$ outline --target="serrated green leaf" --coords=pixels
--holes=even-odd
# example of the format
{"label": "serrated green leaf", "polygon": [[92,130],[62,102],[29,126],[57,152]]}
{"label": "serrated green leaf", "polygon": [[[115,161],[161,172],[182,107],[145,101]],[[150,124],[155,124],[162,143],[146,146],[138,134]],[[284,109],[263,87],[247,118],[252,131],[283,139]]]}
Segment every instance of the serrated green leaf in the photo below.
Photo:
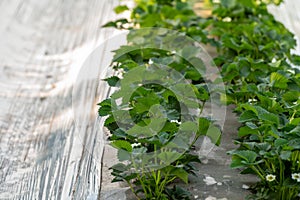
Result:
{"label": "serrated green leaf", "polygon": [[276,139],[274,143],[275,147],[281,147],[287,144],[288,144],[288,140],[287,139],[279,138],[277,139]]}
{"label": "serrated green leaf", "polygon": [[103,106],[98,109],[99,116],[105,116],[111,114],[112,111],[110,106]]}
{"label": "serrated green leaf", "polygon": [[284,76],[276,72],[273,72],[270,77],[270,81],[272,86],[275,87],[283,89],[286,89],[288,85],[287,84],[289,80]]}
{"label": "serrated green leaf", "polygon": [[256,120],[258,119],[256,115],[253,111],[249,110],[247,110],[241,114],[239,118],[239,122],[242,122],[240,123],[244,122]]}
{"label": "serrated green leaf", "polygon": [[258,118],[265,121],[272,123],[274,123],[278,125],[279,123],[279,117],[276,115],[267,111],[267,110],[259,106],[254,106],[255,110],[256,108]]}
{"label": "serrated green leaf", "polygon": [[111,106],[111,99],[106,99],[101,102],[96,105],[103,106]]}
{"label": "serrated green leaf", "polygon": [[240,158],[248,164],[253,164],[255,161],[257,157],[257,153],[253,152],[255,151],[245,150],[240,150],[236,151],[232,154]]}
{"label": "serrated green leaf", "polygon": [[214,126],[210,126],[208,130],[207,131],[206,136],[208,136],[211,140],[212,143],[218,145],[220,144],[221,140],[221,134],[222,136],[220,129],[218,127]]}
{"label": "serrated green leaf", "polygon": [[134,106],[135,110],[139,113],[142,113],[150,110],[151,107],[156,104],[160,104],[160,98],[153,92],[149,93],[151,94],[147,94],[147,95],[142,97],[136,98],[135,99],[136,102]]}
{"label": "serrated green leaf", "polygon": [[110,86],[115,87],[119,81],[120,80],[119,77],[115,76],[114,76],[104,79],[108,84]]}
{"label": "serrated green leaf", "polygon": [[251,128],[247,126],[242,126],[244,127],[239,128],[238,135],[240,137],[244,137],[250,135],[257,135],[259,134],[258,130],[254,130]]}
{"label": "serrated green leaf", "polygon": [[188,174],[189,176],[188,172],[187,172],[182,168],[175,168],[177,167],[173,168],[173,170],[171,170],[171,174],[176,176],[186,183],[187,185],[188,181]]}
{"label": "serrated green leaf", "polygon": [[104,126],[106,126],[115,122],[115,120],[113,116],[109,116],[105,121]]}
{"label": "serrated green leaf", "polygon": [[127,150],[125,151],[132,152],[132,148],[131,144],[127,141],[123,140],[116,140],[112,142],[111,145],[112,146],[118,149]]}

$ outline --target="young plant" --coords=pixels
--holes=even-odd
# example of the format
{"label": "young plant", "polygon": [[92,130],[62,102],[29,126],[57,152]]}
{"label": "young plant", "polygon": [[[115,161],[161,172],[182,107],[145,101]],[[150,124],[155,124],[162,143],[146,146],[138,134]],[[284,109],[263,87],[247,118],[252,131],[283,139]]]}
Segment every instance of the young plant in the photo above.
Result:
{"label": "young plant", "polygon": [[[124,77],[120,82],[121,88],[112,95],[110,99],[105,100],[100,103],[99,116],[108,116],[105,122],[105,126],[110,130],[111,134],[110,140],[112,146],[118,149],[118,158],[120,162],[112,167],[112,173],[115,177],[114,181],[126,181],[138,199],[189,199],[187,192],[178,187],[172,189],[167,187],[176,179],[181,179],[183,182],[188,183],[188,174],[194,174],[195,169],[192,163],[196,162],[200,163],[198,156],[191,153],[191,148],[201,135],[205,135],[213,130],[214,134],[210,135],[215,142],[219,141],[220,132],[216,132],[216,127],[212,125],[211,120],[204,118],[200,118],[192,114],[190,110],[203,106],[203,103],[199,104],[197,99],[191,100],[184,102],[179,101],[178,94],[190,89],[195,92],[189,83],[177,85],[177,89],[175,93],[159,84],[150,84],[140,85],[139,82],[132,82],[130,75],[145,76],[160,76],[159,77],[168,71],[162,67],[154,65],[155,71],[149,67],[138,66],[136,71],[130,71],[129,75],[124,73]],[[129,91],[127,86],[135,88],[133,93],[127,98],[126,94]],[[117,105],[119,97],[123,98],[121,104]],[[174,190],[175,196],[170,192]]]}

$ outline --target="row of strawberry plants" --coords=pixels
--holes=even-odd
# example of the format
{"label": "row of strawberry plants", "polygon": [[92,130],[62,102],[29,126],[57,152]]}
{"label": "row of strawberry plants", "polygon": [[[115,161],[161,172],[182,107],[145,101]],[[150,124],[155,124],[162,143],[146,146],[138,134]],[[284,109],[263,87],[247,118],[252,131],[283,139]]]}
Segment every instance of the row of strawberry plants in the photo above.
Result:
{"label": "row of strawberry plants", "polygon": [[[171,27],[184,31],[188,30],[200,40],[207,39],[206,34],[202,33],[203,29],[199,26],[202,22],[194,13],[188,3],[177,1],[136,1],[137,5],[131,12],[131,20],[123,19],[108,23],[104,26],[131,30],[127,36],[127,45],[122,46],[116,51],[111,65],[118,75],[105,79],[109,85],[118,89],[112,94],[111,98],[105,100],[100,103],[99,115],[107,117],[104,126],[112,133],[109,138],[111,145],[118,150],[119,163],[111,167],[112,175],[116,178],[112,181],[123,181],[127,183],[137,199],[155,199],[159,200],[172,199],[191,199],[191,194],[182,188],[171,184],[179,180],[188,183],[188,176],[194,173],[194,163],[200,163],[199,157],[191,151],[199,136],[207,135],[217,145],[220,141],[221,131],[214,123],[212,118],[201,116],[206,103],[214,92],[207,85],[208,81],[202,75],[206,71],[202,61],[197,55],[201,50],[195,46],[195,40],[170,30]],[[127,10],[128,6],[119,6],[114,10],[118,13]],[[136,27],[160,27],[156,28],[136,30]]]}
{"label": "row of strawberry plants", "polygon": [[[261,180],[254,188],[253,199],[295,199],[299,192],[299,137],[299,94],[300,90],[299,69],[291,67],[291,63],[298,64],[299,58],[290,54],[290,50],[295,46],[294,36],[267,11],[267,4],[272,2],[247,0],[239,1],[233,1],[222,0],[214,5],[212,18],[204,19],[197,16],[186,2],[169,0],[145,1],[136,1],[136,7],[131,10],[131,20],[123,19],[105,25],[123,29],[134,29],[146,27],[161,27],[177,30],[202,43],[209,43],[218,49],[218,55],[215,59],[215,63],[220,67],[226,86],[226,101],[236,105],[236,111],[240,116],[239,121],[243,124],[239,129],[237,142],[240,147],[232,152],[232,168],[244,168],[243,173],[255,173]],[[197,95],[195,102],[201,100],[200,107],[208,100],[209,96],[202,76],[186,61],[174,57],[174,53],[150,48],[142,50],[132,46],[145,46],[145,39],[151,42],[149,33],[130,33],[128,37],[131,45],[123,47],[116,52],[113,66],[126,72],[138,66],[144,66],[151,61],[157,65],[155,70],[159,70],[162,63],[170,66],[176,70],[181,72],[185,79],[189,79]],[[146,199],[153,197],[157,199],[182,197],[174,195],[168,189],[164,191],[157,189],[165,186],[158,186],[159,181],[166,183],[178,177],[187,182],[187,174],[192,168],[185,169],[190,166],[190,161],[200,161],[188,151],[181,157],[186,161],[173,162],[172,165],[155,172],[150,170],[145,173],[133,173],[128,170],[135,164],[129,161],[129,165],[119,164],[113,167],[113,173],[118,181],[124,180],[131,185],[140,185]],[[141,151],[143,147],[145,152],[159,148],[163,148],[166,143],[154,143],[151,137],[147,138],[122,132],[111,113],[111,99],[101,103],[100,116],[110,115],[105,124],[113,134],[110,139],[115,147],[119,149],[120,161],[127,160],[132,160],[132,155],[127,157],[125,152]],[[160,95],[165,88],[152,84],[140,87],[149,92],[140,92],[132,97],[126,107],[130,107],[132,116],[137,119],[135,123],[145,123],[145,119],[149,118],[150,102],[155,102],[165,106],[165,108],[171,108],[166,104],[170,103],[169,95]],[[167,122],[175,126],[166,126],[156,137],[163,133],[165,141],[169,141],[178,132],[178,128],[181,121],[179,101],[177,107],[167,111],[171,113],[177,110],[177,115],[168,114]],[[195,136],[195,140],[207,130],[211,122],[206,118],[200,118],[199,126],[202,132]],[[197,59],[187,55],[196,52],[196,48],[187,48],[186,53],[181,52],[187,60]],[[106,80],[112,86],[116,86],[119,77],[112,77]],[[129,9],[127,6],[119,6],[114,10],[118,13]],[[153,38],[167,38],[167,32]],[[160,100],[153,98],[156,94],[160,96]],[[176,101],[176,94],[173,94],[173,100]],[[154,161],[159,165],[163,161]],[[160,158],[167,160],[166,155]],[[131,144],[139,144],[133,148]],[[149,104],[145,109],[145,102]],[[186,156],[194,159],[186,159]],[[160,191],[159,197],[156,191]],[[123,54],[130,49],[129,53]],[[178,190],[174,188],[173,193]],[[137,195],[138,191],[133,190]]]}
{"label": "row of strawberry plants", "polygon": [[239,115],[239,122],[243,123],[239,129],[237,143],[239,148],[230,152],[232,159],[231,167],[244,169],[242,173],[254,173],[261,179],[253,189],[255,194],[250,197],[254,199],[278,199],[283,200],[297,199],[300,192],[300,156],[300,125],[300,73],[299,68],[292,67],[292,63],[299,64],[299,57],[291,54],[291,49],[295,48],[296,42],[292,34],[267,11],[267,4],[257,1],[224,1],[215,7],[214,13],[217,17],[213,23],[212,34],[218,38],[218,47],[220,54],[215,60],[222,69],[224,80],[227,84],[227,101],[236,105],[236,111]]}

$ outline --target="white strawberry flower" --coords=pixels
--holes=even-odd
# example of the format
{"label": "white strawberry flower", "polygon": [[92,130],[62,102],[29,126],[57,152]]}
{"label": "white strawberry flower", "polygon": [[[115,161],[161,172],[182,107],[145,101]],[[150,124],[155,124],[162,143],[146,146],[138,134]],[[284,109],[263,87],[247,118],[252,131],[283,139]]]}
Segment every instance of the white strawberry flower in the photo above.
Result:
{"label": "white strawberry flower", "polygon": [[296,182],[300,182],[300,173],[293,173],[292,175],[292,179],[298,181]]}
{"label": "white strawberry flower", "polygon": [[266,180],[269,182],[271,182],[275,180],[276,178],[276,176],[272,174],[268,174],[266,177]]}

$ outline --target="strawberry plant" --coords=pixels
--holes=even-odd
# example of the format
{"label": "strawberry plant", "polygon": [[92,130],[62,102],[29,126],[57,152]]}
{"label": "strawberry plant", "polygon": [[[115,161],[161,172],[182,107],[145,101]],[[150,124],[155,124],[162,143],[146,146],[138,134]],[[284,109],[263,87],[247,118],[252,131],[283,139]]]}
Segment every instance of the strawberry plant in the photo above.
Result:
{"label": "strawberry plant", "polygon": [[[253,97],[258,100],[238,105],[237,110],[240,114],[239,121],[244,124],[239,129],[238,134],[239,138],[236,142],[240,145],[239,149],[229,152],[233,155],[231,167],[236,168],[244,168],[244,173],[256,173],[262,181],[256,187],[258,190],[264,188],[264,194],[266,199],[295,199],[299,192],[299,181],[291,176],[299,172],[299,143],[300,139],[299,128],[299,123],[298,119],[300,114],[299,99],[299,90],[290,90],[288,91],[272,87],[268,88],[267,97],[265,94],[266,86],[270,85],[270,81],[264,85],[260,84],[255,92],[252,93]],[[275,180],[269,180],[268,178],[271,174]],[[293,83],[293,79],[290,79],[288,84]],[[279,87],[285,87],[277,82]],[[282,85],[287,83],[281,82]],[[295,81],[299,83],[299,79]]]}

